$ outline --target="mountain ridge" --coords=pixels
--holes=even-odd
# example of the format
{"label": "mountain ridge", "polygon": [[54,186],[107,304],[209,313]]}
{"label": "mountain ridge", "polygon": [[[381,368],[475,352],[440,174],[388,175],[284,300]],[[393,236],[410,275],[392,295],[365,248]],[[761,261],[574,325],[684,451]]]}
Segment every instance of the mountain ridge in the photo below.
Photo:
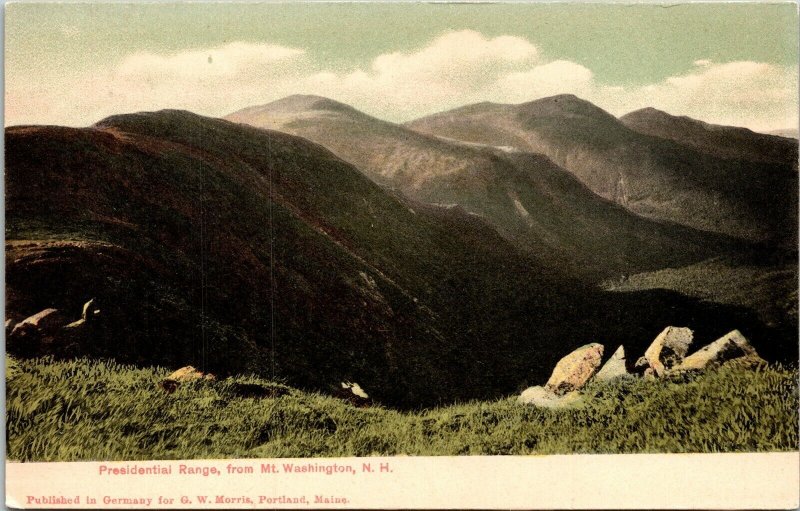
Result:
{"label": "mountain ridge", "polygon": [[[731,244],[723,237],[695,232],[676,225],[639,218],[618,205],[600,197],[557,165],[546,155],[484,144],[445,139],[439,136],[418,133],[354,110],[337,107],[333,113],[324,109],[323,98],[293,97],[228,115],[226,119],[255,126],[289,132],[320,143],[382,185],[396,188],[414,199],[431,203],[459,203],[468,211],[480,215],[517,244],[551,266],[565,267],[585,277],[596,279],[602,275],[636,272],[640,268],[654,268],[700,260]],[[595,115],[599,109],[586,107],[585,101],[570,110]],[[474,110],[494,109],[497,105],[486,103],[468,107]],[[636,240],[638,250],[628,250],[626,246]],[[617,240],[608,239],[607,232],[614,232]]]}
{"label": "mountain ridge", "polygon": [[[670,221],[698,229],[733,236],[753,242],[764,242],[792,248],[797,240],[796,189],[797,175],[796,146],[786,149],[795,158],[783,158],[780,164],[753,156],[746,159],[722,158],[710,150],[688,146],[686,140],[678,141],[638,132],[606,112],[572,96],[556,96],[518,105],[500,105],[472,110],[461,109],[431,115],[403,124],[414,131],[477,143],[508,146],[543,154],[571,173],[598,195],[618,203],[640,216]],[[784,145],[783,139],[752,133],[759,140],[775,140]],[[627,119],[632,126],[634,116]]]}

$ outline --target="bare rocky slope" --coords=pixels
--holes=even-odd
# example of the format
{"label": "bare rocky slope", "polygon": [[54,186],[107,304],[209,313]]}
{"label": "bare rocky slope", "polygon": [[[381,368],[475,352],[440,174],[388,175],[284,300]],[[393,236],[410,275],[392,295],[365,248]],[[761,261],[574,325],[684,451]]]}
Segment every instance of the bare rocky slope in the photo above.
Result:
{"label": "bare rocky slope", "polygon": [[457,204],[483,218],[519,247],[534,255],[544,266],[556,268],[588,280],[599,281],[606,277],[690,264],[732,249],[736,244],[722,236],[715,236],[668,222],[645,219],[594,193],[572,175],[541,154],[505,147],[507,141],[497,144],[466,143],[418,133],[407,128],[371,117],[349,106],[319,96],[292,96],[266,105],[248,108],[227,116],[231,121],[292,133],[319,143],[354,165],[379,184],[396,188],[414,199],[429,203]]}
{"label": "bare rocky slope", "polygon": [[113,116],[87,129],[24,125],[6,129],[6,250],[7,316],[14,322],[51,306],[75,318],[89,297],[101,314],[78,334],[58,336],[46,345],[15,346],[28,355],[91,356],[141,364],[192,365],[219,375],[253,372],[306,389],[327,390],[345,380],[356,381],[379,402],[406,407],[507,395],[545,377],[562,353],[594,341],[638,352],[666,325],[690,325],[700,340],[712,340],[735,328],[742,330],[767,359],[796,359],[795,333],[767,326],[745,308],[703,303],[664,291],[605,293],[583,285],[515,248],[481,219],[460,209],[425,205],[388,192],[324,148],[301,138],[176,111]]}
{"label": "bare rocky slope", "polygon": [[560,95],[517,105],[482,103],[428,116],[405,124],[417,132],[477,143],[511,147],[543,154],[571,173],[595,193],[647,218],[674,222],[701,230],[734,236],[744,240],[794,248],[797,242],[797,143],[786,139],[729,128],[714,127],[691,120],[672,117],[650,109],[631,114],[620,120],[592,104],[571,95]]}

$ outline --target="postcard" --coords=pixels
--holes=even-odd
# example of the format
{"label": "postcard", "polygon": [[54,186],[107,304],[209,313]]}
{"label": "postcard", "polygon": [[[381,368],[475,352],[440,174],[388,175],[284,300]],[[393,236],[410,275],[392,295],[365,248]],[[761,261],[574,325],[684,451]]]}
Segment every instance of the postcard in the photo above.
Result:
{"label": "postcard", "polygon": [[113,3],[10,2],[5,10],[5,266],[6,504],[12,508],[193,509],[243,508],[474,509],[771,509],[800,507],[798,411],[798,12],[797,3],[237,3],[231,2]]}

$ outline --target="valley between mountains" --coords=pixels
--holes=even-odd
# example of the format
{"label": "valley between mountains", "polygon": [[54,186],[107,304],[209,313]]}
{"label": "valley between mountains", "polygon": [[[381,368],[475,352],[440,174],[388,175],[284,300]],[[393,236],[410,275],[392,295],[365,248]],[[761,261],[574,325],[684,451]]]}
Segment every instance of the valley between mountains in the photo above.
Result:
{"label": "valley between mountains", "polygon": [[646,108],[618,119],[575,96],[557,96],[519,105],[476,104],[399,125],[376,119],[329,98],[294,96],[265,105],[247,108],[220,119],[174,110],[116,115],[85,128],[18,126],[6,128],[6,270],[7,336],[24,319],[48,308],[75,319],[91,298],[98,316],[74,328],[9,339],[8,350],[15,358],[108,359],[137,366],[195,367],[218,376],[250,374],[307,391],[330,393],[343,382],[357,382],[378,403],[392,408],[417,409],[471,400],[494,400],[546,380],[556,362],[582,344],[600,343],[609,357],[620,344],[630,353],[641,353],[667,325],[690,327],[702,346],[738,328],[768,362],[790,364],[797,361],[797,140],[707,124]]}

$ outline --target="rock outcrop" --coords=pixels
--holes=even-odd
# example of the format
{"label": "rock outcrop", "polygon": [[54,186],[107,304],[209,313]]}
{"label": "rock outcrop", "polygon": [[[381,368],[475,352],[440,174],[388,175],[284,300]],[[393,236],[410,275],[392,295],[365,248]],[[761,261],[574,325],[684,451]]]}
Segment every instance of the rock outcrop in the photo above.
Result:
{"label": "rock outcrop", "polygon": [[581,347],[564,357],[558,362],[545,386],[546,390],[558,395],[562,395],[582,388],[596,372],[601,364],[604,346],[595,342]]}
{"label": "rock outcrop", "polygon": [[39,356],[42,346],[53,342],[57,333],[68,321],[58,309],[48,308],[26,318],[12,327],[7,323],[6,328],[11,330],[7,336],[6,343],[7,351],[19,353],[25,356]]}
{"label": "rock outcrop", "polygon": [[36,333],[44,335],[52,334],[65,325],[66,321],[64,315],[56,309],[50,308],[43,310],[36,314],[32,315],[15,325],[11,332],[11,336],[15,336],[26,335],[32,333]]}
{"label": "rock outcrop", "polygon": [[619,346],[594,377],[595,381],[606,381],[629,375],[626,366],[626,360],[624,346]]}
{"label": "rock outcrop", "polygon": [[627,376],[637,376],[652,380],[683,371],[714,369],[724,365],[735,365],[743,369],[751,370],[767,364],[739,330],[734,330],[692,354],[685,356],[693,341],[693,332],[690,328],[670,326],[664,329],[649,346],[644,355],[637,360],[631,374],[627,369],[625,349],[621,344],[598,372],[604,346],[594,343],[580,347],[559,361],[546,385],[529,387],[517,398],[517,403],[548,408],[563,408],[573,406],[583,401],[583,395],[580,391],[590,379],[600,382]]}
{"label": "rock outcrop", "polygon": [[[693,332],[690,328],[669,326],[662,331],[651,344],[643,355],[647,365],[644,369],[651,368],[655,376],[661,377],[670,369],[680,364],[688,352],[689,348],[693,341]],[[642,368],[641,359],[637,363],[637,367]]]}
{"label": "rock outcrop", "polygon": [[674,368],[675,371],[712,369],[733,361],[754,366],[766,363],[739,330],[734,330],[685,358],[679,365]]}

